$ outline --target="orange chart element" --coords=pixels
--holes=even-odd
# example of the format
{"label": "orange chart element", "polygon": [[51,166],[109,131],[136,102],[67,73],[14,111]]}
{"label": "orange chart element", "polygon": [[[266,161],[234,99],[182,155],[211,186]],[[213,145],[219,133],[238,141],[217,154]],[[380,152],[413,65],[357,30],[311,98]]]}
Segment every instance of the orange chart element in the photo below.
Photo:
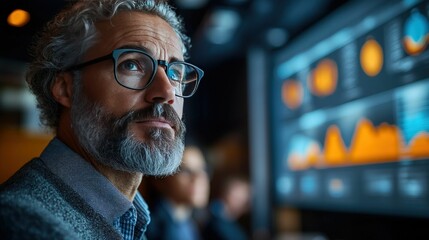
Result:
{"label": "orange chart element", "polygon": [[318,166],[321,153],[320,145],[316,142],[312,142],[308,147],[306,156],[303,156],[297,153],[291,152],[293,153],[289,154],[287,163],[289,168],[293,170],[302,170],[310,168],[314,166]]}
{"label": "orange chart element", "polygon": [[423,43],[419,42],[415,42],[411,37],[407,36],[406,35],[403,39],[403,43],[405,51],[410,55],[417,55],[424,51],[426,47],[426,41]]}
{"label": "orange chart element", "polygon": [[363,119],[358,125],[351,144],[349,158],[352,163],[368,163],[390,161],[397,161],[399,158],[404,144],[403,142],[401,133],[398,127],[384,123],[376,128],[369,120]]}
{"label": "orange chart element", "polygon": [[326,135],[325,142],[325,149],[324,154],[325,164],[333,166],[340,165],[344,164],[344,161],[347,157],[347,150],[342,139],[341,134],[341,133],[338,127],[334,125],[333,125],[328,128]]}
{"label": "orange chart element", "polygon": [[397,161],[401,159],[410,159],[415,160],[429,157],[429,133],[423,131],[416,135],[410,142],[408,146],[404,143],[400,129],[397,126],[384,123],[376,128],[368,119],[362,119],[357,125],[349,149],[345,145],[338,126],[331,125],[326,132],[325,139],[324,150],[321,149],[319,144],[315,141],[308,144],[306,152],[302,155],[292,151],[287,158],[288,167],[292,170],[304,170],[312,167],[321,168],[380,163]]}
{"label": "orange chart element", "polygon": [[422,132],[419,134],[412,140],[408,149],[408,153],[411,158],[420,158],[427,157],[429,154],[429,133],[425,132]]}
{"label": "orange chart element", "polygon": [[383,51],[382,48],[378,42],[372,38],[369,38],[362,47],[361,49],[360,56],[360,60],[361,66],[364,72],[369,76],[373,77],[379,74],[383,66],[384,59],[383,55]]}
{"label": "orange chart element", "polygon": [[283,83],[282,88],[282,99],[286,106],[291,109],[295,109],[299,107],[302,103],[303,95],[303,88],[301,84],[296,80],[288,80]]}
{"label": "orange chart element", "polygon": [[338,69],[337,65],[333,60],[329,59],[325,59],[320,61],[310,75],[308,79],[308,84],[312,93],[318,96],[327,96],[333,93],[336,89],[338,77]]}

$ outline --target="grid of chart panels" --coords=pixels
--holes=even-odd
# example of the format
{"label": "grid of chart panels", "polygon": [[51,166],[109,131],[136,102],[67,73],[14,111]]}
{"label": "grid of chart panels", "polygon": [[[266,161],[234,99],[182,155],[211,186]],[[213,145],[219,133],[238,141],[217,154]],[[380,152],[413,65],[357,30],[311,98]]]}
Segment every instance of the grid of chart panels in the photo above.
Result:
{"label": "grid of chart panels", "polygon": [[429,217],[429,28],[429,1],[391,1],[364,14],[360,20],[339,29],[328,37],[314,40],[314,44],[301,53],[285,57],[283,52],[278,53],[273,70],[271,122],[272,145],[274,162],[272,166],[274,198],[277,204],[290,204],[300,206],[405,215]]}

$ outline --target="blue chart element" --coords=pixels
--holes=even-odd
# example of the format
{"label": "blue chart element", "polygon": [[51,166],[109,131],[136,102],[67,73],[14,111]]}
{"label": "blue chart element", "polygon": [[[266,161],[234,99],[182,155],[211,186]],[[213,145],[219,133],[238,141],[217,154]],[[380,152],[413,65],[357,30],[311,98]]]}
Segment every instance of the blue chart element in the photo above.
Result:
{"label": "blue chart element", "polygon": [[425,202],[427,198],[428,173],[424,169],[416,168],[404,168],[399,171],[398,185],[400,194],[405,198],[412,199],[419,199],[423,202]]}
{"label": "blue chart element", "polygon": [[396,101],[398,125],[403,133],[404,139],[408,145],[410,140],[414,137],[419,133],[424,131],[429,132],[429,81],[423,81],[425,82],[420,82],[401,88],[396,91]]}
{"label": "blue chart element", "polygon": [[303,176],[302,177],[300,184],[300,189],[303,194],[307,196],[316,196],[319,191],[319,183],[316,175],[314,174],[307,174]]}
{"label": "blue chart element", "polygon": [[290,176],[282,176],[284,177],[280,177],[277,181],[277,186],[276,184],[277,190],[278,192],[283,195],[288,195],[292,193],[294,185],[294,179]]}

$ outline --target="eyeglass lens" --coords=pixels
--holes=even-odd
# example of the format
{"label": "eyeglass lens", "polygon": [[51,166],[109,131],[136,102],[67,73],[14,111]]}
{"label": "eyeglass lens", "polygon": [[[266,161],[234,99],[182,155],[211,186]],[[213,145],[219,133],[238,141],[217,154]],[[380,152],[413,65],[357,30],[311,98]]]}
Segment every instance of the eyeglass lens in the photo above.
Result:
{"label": "eyeglass lens", "polygon": [[[156,63],[154,59],[148,55],[140,52],[127,51],[120,54],[117,59],[116,62],[115,70],[117,81],[125,87],[133,89],[145,89],[150,83],[154,74]],[[198,76],[198,72],[192,65],[182,62],[171,62],[167,68],[166,73],[169,78],[172,85],[175,89],[175,94],[179,96],[189,96],[193,94],[197,85]]]}

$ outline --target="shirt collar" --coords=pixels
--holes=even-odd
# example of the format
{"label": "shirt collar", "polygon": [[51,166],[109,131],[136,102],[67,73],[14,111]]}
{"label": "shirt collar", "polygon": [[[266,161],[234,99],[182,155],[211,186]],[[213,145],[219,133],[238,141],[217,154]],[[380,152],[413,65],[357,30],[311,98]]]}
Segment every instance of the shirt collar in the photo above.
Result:
{"label": "shirt collar", "polygon": [[149,224],[150,220],[150,213],[149,208],[147,204],[139,193],[137,193],[134,199],[134,201],[133,203],[137,211],[137,217],[138,215],[137,223],[137,227],[141,229],[144,233],[145,232],[148,224]]}
{"label": "shirt collar", "polygon": [[[42,153],[40,157],[50,170],[60,178],[83,198],[93,209],[104,217],[108,222],[112,223],[132,206],[132,203],[105,177],[100,173],[89,163],[78,154],[72,150],[65,144],[57,138],[54,138],[48,145]],[[134,203],[138,202],[136,207],[139,213],[143,215],[145,222],[149,223],[149,212],[146,204],[140,195],[137,193]]]}

